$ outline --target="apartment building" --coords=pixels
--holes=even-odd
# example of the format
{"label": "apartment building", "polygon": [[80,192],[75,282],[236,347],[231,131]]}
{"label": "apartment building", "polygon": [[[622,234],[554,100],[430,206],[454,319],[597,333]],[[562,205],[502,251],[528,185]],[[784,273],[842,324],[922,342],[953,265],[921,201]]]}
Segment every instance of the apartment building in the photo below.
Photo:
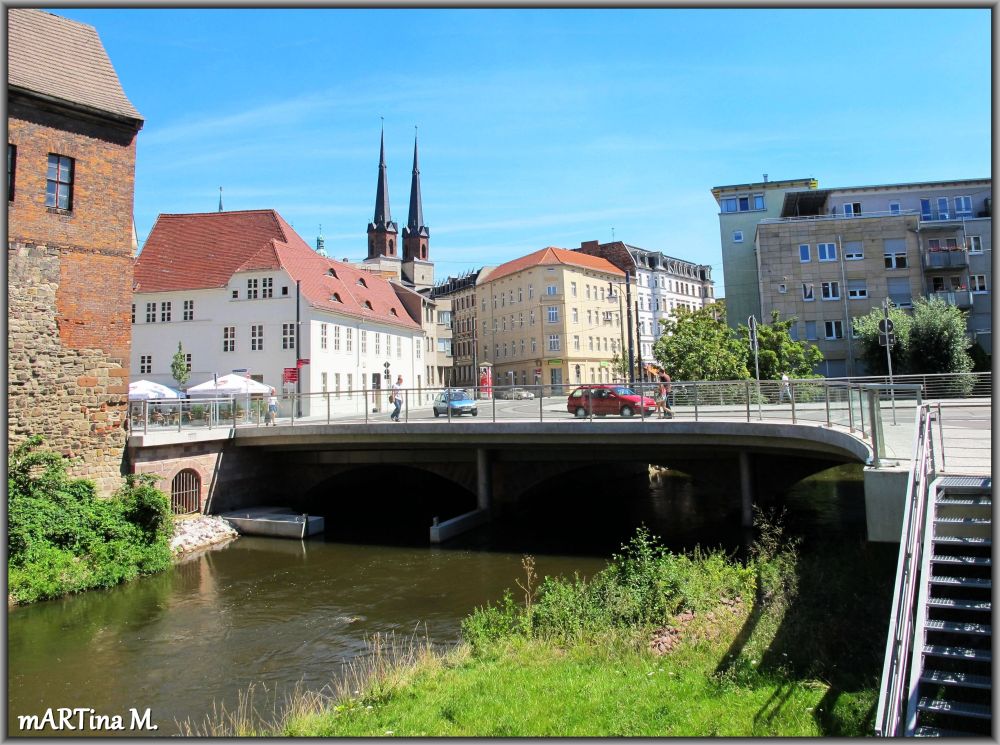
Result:
{"label": "apartment building", "polygon": [[484,267],[477,270],[465,272],[457,277],[450,276],[433,289],[432,296],[435,300],[449,303],[451,336],[450,353],[453,367],[450,380],[445,383],[465,387],[478,385],[479,356],[477,352],[477,282],[486,280],[495,267]]}
{"label": "apartment building", "polygon": [[565,385],[613,381],[612,359],[623,347],[625,331],[620,290],[625,278],[624,272],[606,259],[571,250],[549,247],[499,266],[477,284],[478,310],[479,364],[492,364],[494,385],[546,385],[546,393],[560,393]]}
{"label": "apartment building", "polygon": [[864,365],[852,336],[853,318],[866,314],[886,298],[906,309],[915,297],[935,296],[967,312],[969,335],[991,355],[991,324],[992,192],[990,179],[884,185],[786,192],[780,216],[760,221],[755,238],[762,318],[769,319],[772,309],[797,319],[793,332],[799,338],[816,342],[826,359],[820,372],[830,377],[865,374]]}
{"label": "apartment building", "polygon": [[637,247],[620,241],[602,244],[597,241],[581,242],[579,252],[604,258],[632,277],[631,295],[634,328],[633,335],[637,356],[645,362],[652,361],[653,346],[662,333],[661,320],[669,317],[674,308],[683,307],[689,310],[696,310],[714,302],[714,283],[711,276],[711,267],[675,258],[656,251]]}
{"label": "apartment building", "polygon": [[785,194],[790,191],[817,189],[819,184],[813,177],[769,182],[766,173],[762,182],[713,187],[712,193],[719,207],[720,234],[728,325],[734,328],[752,315],[761,318],[761,303],[754,245],[755,228],[761,220],[778,217],[782,212]]}

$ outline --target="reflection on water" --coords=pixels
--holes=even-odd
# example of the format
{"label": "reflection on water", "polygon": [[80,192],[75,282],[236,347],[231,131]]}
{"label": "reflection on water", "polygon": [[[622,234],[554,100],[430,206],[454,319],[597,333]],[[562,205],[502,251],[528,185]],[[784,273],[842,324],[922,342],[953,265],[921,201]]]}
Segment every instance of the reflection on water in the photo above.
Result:
{"label": "reflection on water", "polygon": [[[445,546],[309,541],[243,538],[224,548],[199,555],[165,573],[115,588],[17,609],[8,614],[8,732],[18,734],[16,714],[43,714],[47,707],[91,707],[101,714],[127,714],[129,707],[150,708],[161,734],[175,734],[175,719],[201,719],[216,702],[234,703],[236,692],[254,683],[285,692],[300,681],[317,690],[337,677],[342,663],[365,650],[365,640],[375,633],[428,634],[436,644],[456,643],[461,620],[473,607],[495,600],[520,577],[522,553],[535,554],[539,575],[591,575],[643,524],[674,549],[720,546],[738,552],[745,537],[739,525],[739,496],[700,490],[686,477],[670,476],[652,487],[645,473],[626,475],[588,472],[535,490],[518,510]],[[863,534],[863,502],[856,471],[837,469],[801,483],[785,497],[795,528],[807,536]]]}

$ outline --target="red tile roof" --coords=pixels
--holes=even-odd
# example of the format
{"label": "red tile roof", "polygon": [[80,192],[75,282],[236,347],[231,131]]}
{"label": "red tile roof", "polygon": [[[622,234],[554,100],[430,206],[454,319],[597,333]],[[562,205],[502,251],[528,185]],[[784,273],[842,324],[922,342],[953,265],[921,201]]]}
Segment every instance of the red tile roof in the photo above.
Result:
{"label": "red tile roof", "polygon": [[274,210],[245,211],[163,215],[159,216],[135,264],[135,292],[161,292],[225,287],[236,272],[284,269],[294,281],[299,279],[303,297],[315,308],[419,330],[421,325],[409,316],[390,283],[376,274],[351,265],[322,257],[310,248]]}
{"label": "red tile roof", "polygon": [[624,272],[603,258],[555,247],[548,247],[501,265],[494,269],[485,282],[491,282],[529,268],[541,265],[563,264],[588,269],[607,272],[615,275],[624,276]]}
{"label": "red tile roof", "polygon": [[8,8],[8,85],[13,88],[19,88],[142,122],[142,117],[125,95],[118,77],[94,27],[40,10],[25,8]]}

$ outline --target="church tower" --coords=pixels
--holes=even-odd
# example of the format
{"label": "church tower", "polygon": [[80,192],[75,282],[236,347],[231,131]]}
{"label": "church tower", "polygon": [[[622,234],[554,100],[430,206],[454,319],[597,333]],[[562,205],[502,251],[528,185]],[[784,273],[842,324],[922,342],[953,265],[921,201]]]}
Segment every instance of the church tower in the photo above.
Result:
{"label": "church tower", "polygon": [[433,265],[429,259],[429,230],[424,223],[423,219],[417,139],[415,134],[412,177],[407,225],[403,228],[403,254],[402,275],[404,280],[412,284],[417,291],[432,287],[434,282]]}
{"label": "church tower", "polygon": [[383,263],[383,259],[389,259],[389,264],[399,262],[397,250],[397,225],[391,219],[386,168],[384,150],[384,129],[381,137],[380,157],[375,209],[373,221],[368,224],[367,232],[368,238],[368,255],[365,263]]}

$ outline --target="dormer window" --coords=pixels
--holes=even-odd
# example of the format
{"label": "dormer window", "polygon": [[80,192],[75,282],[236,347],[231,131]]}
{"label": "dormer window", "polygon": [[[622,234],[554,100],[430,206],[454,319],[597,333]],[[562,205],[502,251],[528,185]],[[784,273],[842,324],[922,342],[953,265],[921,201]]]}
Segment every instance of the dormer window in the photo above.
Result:
{"label": "dormer window", "polygon": [[341,296],[337,293],[333,293],[330,299],[333,301],[340,303],[342,302]]}
{"label": "dormer window", "polygon": [[399,316],[398,315],[396,310],[393,306],[390,310],[391,315],[395,316]]}
{"label": "dormer window", "polygon": [[364,278],[363,277],[359,277],[356,283],[358,285],[367,288],[367,284]]}
{"label": "dormer window", "polygon": [[327,275],[335,278],[338,278],[338,276],[335,269],[333,268],[329,268],[327,272]]}
{"label": "dormer window", "polygon": [[366,300],[365,302],[364,300],[364,306],[368,309],[372,311],[373,307],[370,301]]}

